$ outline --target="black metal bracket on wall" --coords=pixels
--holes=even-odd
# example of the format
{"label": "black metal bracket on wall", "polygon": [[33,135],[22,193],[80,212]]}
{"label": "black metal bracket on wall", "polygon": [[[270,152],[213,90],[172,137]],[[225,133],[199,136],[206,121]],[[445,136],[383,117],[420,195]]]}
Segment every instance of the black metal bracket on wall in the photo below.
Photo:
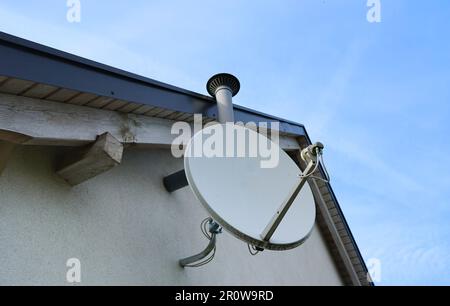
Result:
{"label": "black metal bracket on wall", "polygon": [[183,170],[177,172],[167,176],[163,178],[163,183],[166,190],[171,193],[175,191],[185,187],[188,186],[188,182],[186,176],[184,168]]}

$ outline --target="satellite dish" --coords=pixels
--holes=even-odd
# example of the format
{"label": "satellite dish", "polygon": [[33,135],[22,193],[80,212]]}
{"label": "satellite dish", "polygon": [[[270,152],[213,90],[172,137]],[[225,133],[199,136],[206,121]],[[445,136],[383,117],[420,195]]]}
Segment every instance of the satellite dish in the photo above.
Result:
{"label": "satellite dish", "polygon": [[[235,125],[232,97],[236,95],[240,88],[240,81],[231,74],[223,73],[214,76],[208,81],[207,90],[217,101],[217,117],[220,123],[209,125],[194,135],[187,145],[184,160],[185,169],[164,177],[163,184],[168,192],[173,192],[188,185],[211,217],[204,220],[201,225],[203,234],[210,240],[208,245],[201,253],[179,260],[181,267],[197,267],[209,263],[214,257],[216,246],[216,236],[221,233],[223,228],[249,245],[254,251],[271,250],[286,250],[294,248],[306,241],[314,226],[316,213],[314,198],[308,180],[309,178],[322,179],[313,175],[321,163],[327,179],[323,181],[329,180],[322,158],[323,144],[317,143],[309,146],[301,151],[301,158],[308,164],[302,172],[295,162],[275,143],[262,134],[240,125]],[[204,135],[216,135],[218,126],[221,132],[214,142],[215,147],[222,148],[211,154],[196,154],[213,145],[210,139]],[[266,148],[270,148],[269,156],[276,155],[276,162],[270,166],[262,166],[266,161],[261,152],[261,145]],[[245,135],[243,139],[235,135]]]}
{"label": "satellite dish", "polygon": [[[314,225],[316,212],[314,199],[310,186],[306,183],[295,198],[270,239],[264,240],[263,233],[279,210],[281,205],[299,184],[302,172],[293,160],[281,149],[276,150],[279,155],[279,161],[274,168],[261,168],[263,159],[259,153],[256,157],[196,157],[191,153],[195,151],[194,146],[203,145],[205,140],[203,135],[211,135],[217,127],[209,126],[193,136],[187,147],[184,162],[186,176],[190,187],[203,206],[213,218],[226,230],[245,242],[261,249],[278,250],[286,250],[294,248],[303,243],[309,236]],[[258,143],[270,143],[272,147],[277,145],[265,136],[245,127],[238,125],[233,125],[231,130],[222,124],[223,133],[231,133],[235,135],[247,133],[249,139],[258,139]]]}

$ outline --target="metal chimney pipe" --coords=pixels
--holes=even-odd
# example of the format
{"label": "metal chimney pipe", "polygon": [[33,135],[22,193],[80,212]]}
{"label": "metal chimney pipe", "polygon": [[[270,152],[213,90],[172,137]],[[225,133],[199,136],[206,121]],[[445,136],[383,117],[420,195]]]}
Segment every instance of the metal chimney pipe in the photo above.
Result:
{"label": "metal chimney pipe", "polygon": [[[208,81],[207,86],[208,93],[212,96],[216,98],[218,111],[218,121],[223,124],[229,122],[234,123],[234,113],[232,99],[240,90],[240,83],[238,79],[230,74],[222,73],[214,76]],[[185,170],[182,170],[178,172],[164,177],[163,182],[164,186],[168,192],[173,192],[188,185]]]}
{"label": "metal chimney pipe", "polygon": [[225,73],[221,73],[214,76],[208,81],[207,86],[208,93],[212,96],[216,98],[218,111],[218,121],[221,123],[234,122],[234,113],[232,99],[240,90],[240,83],[238,79],[234,76],[230,74]]}

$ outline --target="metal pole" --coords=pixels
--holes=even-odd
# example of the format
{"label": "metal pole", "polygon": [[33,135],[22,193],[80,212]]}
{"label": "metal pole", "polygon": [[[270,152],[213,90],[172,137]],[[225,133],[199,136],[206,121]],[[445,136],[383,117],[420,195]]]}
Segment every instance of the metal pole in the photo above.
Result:
{"label": "metal pole", "polygon": [[210,241],[205,249],[201,252],[195,255],[179,260],[179,262],[180,266],[184,268],[205,258],[215,249],[216,245],[216,236],[221,233],[222,233],[222,229],[219,224],[210,218],[209,225],[209,231],[211,235]]}
{"label": "metal pole", "polygon": [[310,171],[314,169],[317,161],[311,160],[302,175],[299,182],[291,192],[290,194],[277,211],[261,235],[263,241],[269,241],[278,227],[284,217],[298,195],[304,185],[307,181],[306,175],[310,174]]}
{"label": "metal pole", "polygon": [[208,82],[207,87],[208,93],[212,96],[216,98],[217,105],[218,111],[218,121],[223,124],[230,122],[234,123],[234,112],[232,98],[239,92],[240,88],[240,83],[238,79],[234,76],[230,74],[225,73],[221,73],[213,76]]}
{"label": "metal pole", "polygon": [[234,110],[232,100],[232,92],[229,86],[221,86],[216,89],[215,94],[218,110],[218,121],[223,124],[229,122],[235,123],[234,122]]}
{"label": "metal pole", "polygon": [[[224,124],[229,122],[234,123],[234,112],[232,98],[240,91],[240,82],[235,76],[225,73],[213,75],[207,83],[207,87],[208,93],[216,99],[218,114],[218,121]],[[173,192],[188,185],[188,182],[186,178],[185,171],[182,170],[178,172],[165,177],[164,176],[163,182],[164,186],[168,192]]]}
{"label": "metal pole", "polygon": [[206,258],[214,249],[216,244],[216,235],[217,234],[213,233],[210,241],[206,248],[201,252],[198,254],[179,260],[179,262],[180,266],[184,268],[186,266],[199,261],[202,259]]}

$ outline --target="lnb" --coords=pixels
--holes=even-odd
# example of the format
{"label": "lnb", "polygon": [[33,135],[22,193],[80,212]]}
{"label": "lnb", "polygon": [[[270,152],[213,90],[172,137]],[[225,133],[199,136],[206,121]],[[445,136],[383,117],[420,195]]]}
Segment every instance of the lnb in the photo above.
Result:
{"label": "lnb", "polygon": [[323,152],[324,146],[321,142],[317,142],[314,144],[310,145],[306,148],[301,151],[301,156],[304,161],[308,163],[308,162],[312,160],[316,160],[317,156]]}

